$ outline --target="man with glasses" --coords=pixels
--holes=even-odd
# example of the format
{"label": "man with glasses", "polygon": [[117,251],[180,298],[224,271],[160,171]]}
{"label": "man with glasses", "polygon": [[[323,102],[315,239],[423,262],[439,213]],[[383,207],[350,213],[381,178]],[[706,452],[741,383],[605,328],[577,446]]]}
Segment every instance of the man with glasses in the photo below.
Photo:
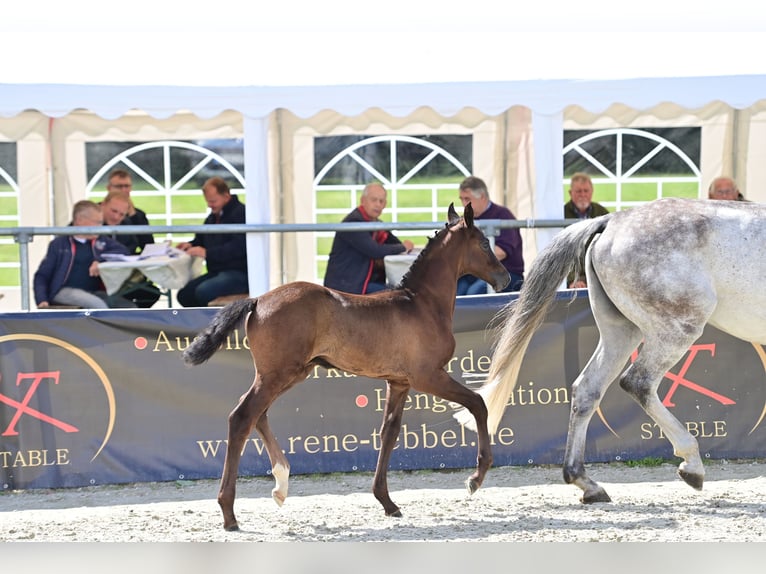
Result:
{"label": "man with glasses", "polygon": [[[84,233],[55,237],[49,244],[47,251],[34,276],[33,282],[35,301],[39,309],[44,309],[54,305],[62,305],[93,309],[104,308],[129,308],[137,306],[132,302],[120,297],[108,296],[99,275],[98,263],[103,253],[113,253],[128,254],[126,247],[114,239],[101,235]],[[76,227],[94,227],[103,225],[102,213],[98,204],[88,200],[81,200],[74,205],[71,224]]]}
{"label": "man with glasses", "polygon": [[739,190],[737,184],[732,178],[725,176],[721,176],[714,179],[711,183],[708,190],[708,199],[717,200],[746,201],[744,197]]}
{"label": "man with glasses", "polygon": [[[130,196],[132,189],[132,176],[127,170],[121,169],[114,169],[108,177],[107,192],[118,192],[123,193],[127,196],[129,203],[127,214],[123,222],[126,225],[149,225],[148,219],[145,212],[135,207]],[[148,243],[154,243],[154,239],[152,234],[138,234],[135,237],[138,242],[138,246],[141,250]]]}
{"label": "man with glasses", "polygon": [[[155,304],[162,294],[159,288],[142,273],[136,269],[118,292],[119,296],[134,302],[139,308],[150,308]],[[109,191],[100,204],[103,217],[104,226],[118,226],[131,224],[127,216],[130,206],[130,200],[126,192],[120,191]],[[144,249],[136,234],[111,234],[110,237],[126,246],[130,254],[138,254]]]}
{"label": "man with glasses", "polygon": [[[100,203],[104,225],[113,226],[128,225],[128,214],[130,207],[130,201],[127,193],[115,191],[110,191]],[[133,234],[112,234],[111,237],[126,246],[130,254],[140,253],[142,247],[139,243],[137,236]]]}

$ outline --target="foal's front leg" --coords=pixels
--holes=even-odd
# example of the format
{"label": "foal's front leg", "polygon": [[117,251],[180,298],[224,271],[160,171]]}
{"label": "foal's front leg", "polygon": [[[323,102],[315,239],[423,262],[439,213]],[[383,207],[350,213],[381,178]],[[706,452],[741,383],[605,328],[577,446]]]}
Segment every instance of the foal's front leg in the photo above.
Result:
{"label": "foal's front leg", "polygon": [[478,442],[477,469],[466,481],[466,486],[470,494],[475,493],[480,487],[493,461],[487,423],[488,411],[483,399],[479,394],[465,387],[450,377],[443,369],[439,369],[434,375],[421,381],[413,381],[413,389],[431,394],[449,401],[458,403],[466,408],[475,417]]}
{"label": "foal's front leg", "polygon": [[401,517],[401,512],[399,508],[390,498],[387,482],[387,472],[391,454],[401,428],[403,408],[409,389],[409,385],[405,383],[387,381],[387,391],[383,422],[381,429],[381,446],[376,467],[373,484],[373,493],[376,498],[383,506],[387,516]]}

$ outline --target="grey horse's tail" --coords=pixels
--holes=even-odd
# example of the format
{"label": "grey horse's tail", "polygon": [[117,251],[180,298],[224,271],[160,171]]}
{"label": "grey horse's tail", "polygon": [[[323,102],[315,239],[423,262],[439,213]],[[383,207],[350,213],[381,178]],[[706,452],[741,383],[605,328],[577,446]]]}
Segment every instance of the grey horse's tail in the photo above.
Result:
{"label": "grey horse's tail", "polygon": [[[534,333],[542,323],[555,297],[556,291],[569,272],[577,266],[592,237],[605,229],[612,214],[575,223],[567,227],[554,237],[553,241],[537,256],[525,280],[518,299],[510,303],[500,310],[496,319],[502,327],[494,345],[492,361],[486,382],[478,392],[485,401],[488,411],[488,428],[490,433],[496,432],[509,398],[515,387],[524,354]],[[475,420],[468,410],[462,409],[453,414],[458,422],[475,431]]]}
{"label": "grey horse's tail", "polygon": [[257,298],[238,300],[228,304],[218,311],[208,326],[200,332],[190,345],[183,351],[183,361],[189,365],[198,365],[210,359],[233,330],[244,321],[247,316],[256,306]]}

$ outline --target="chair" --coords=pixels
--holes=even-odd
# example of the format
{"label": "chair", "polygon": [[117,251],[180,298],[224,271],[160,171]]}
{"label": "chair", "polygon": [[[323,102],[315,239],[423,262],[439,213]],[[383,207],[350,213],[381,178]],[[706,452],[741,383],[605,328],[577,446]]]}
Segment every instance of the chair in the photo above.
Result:
{"label": "chair", "polygon": [[247,293],[243,294],[235,294],[231,295],[221,296],[210,301],[207,306],[212,307],[223,306],[234,301],[242,299],[246,299],[251,296]]}

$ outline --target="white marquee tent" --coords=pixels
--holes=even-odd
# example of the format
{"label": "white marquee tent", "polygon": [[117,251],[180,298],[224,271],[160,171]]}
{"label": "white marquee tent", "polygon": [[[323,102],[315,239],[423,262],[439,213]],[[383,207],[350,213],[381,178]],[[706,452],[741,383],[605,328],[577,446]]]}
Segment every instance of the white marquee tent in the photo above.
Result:
{"label": "white marquee tent", "polygon": [[[650,0],[627,31],[603,15],[607,2],[587,2],[579,6],[589,17],[567,11],[551,16],[545,7],[501,7],[479,0],[470,14],[460,14],[453,3],[390,3],[366,23],[354,16],[354,3],[338,1],[260,8],[254,25],[140,2],[118,18],[103,18],[94,2],[76,2],[95,11],[74,11],[52,3],[44,20],[30,6],[12,7],[2,22],[5,43],[30,47],[30,36],[47,38],[49,49],[14,59],[0,75],[0,141],[15,141],[20,148],[19,184],[22,225],[61,225],[84,186],[81,149],[83,141],[148,140],[164,137],[244,137],[248,223],[309,222],[298,198],[308,183],[299,163],[301,137],[308,134],[449,131],[471,132],[491,143],[474,152],[476,173],[485,174],[495,197],[509,205],[520,218],[551,219],[560,218],[563,130],[619,126],[693,125],[703,127],[702,181],[723,173],[735,175],[750,199],[766,201],[766,66],[752,55],[761,53],[762,37],[757,19],[739,20],[736,33],[718,30],[720,19],[690,11],[695,4],[682,2],[670,7]],[[253,293],[263,292],[283,278],[303,277],[299,262],[279,270],[268,262],[275,255],[267,235],[254,234],[248,242]],[[224,0],[217,8],[229,16],[240,5]],[[647,15],[651,7],[662,10],[667,19]],[[131,43],[116,42],[118,35],[132,34]],[[50,211],[41,206],[56,190]],[[430,19],[435,9],[443,19]],[[654,29],[641,29],[651,19]],[[74,66],[83,59],[92,66]]]}

